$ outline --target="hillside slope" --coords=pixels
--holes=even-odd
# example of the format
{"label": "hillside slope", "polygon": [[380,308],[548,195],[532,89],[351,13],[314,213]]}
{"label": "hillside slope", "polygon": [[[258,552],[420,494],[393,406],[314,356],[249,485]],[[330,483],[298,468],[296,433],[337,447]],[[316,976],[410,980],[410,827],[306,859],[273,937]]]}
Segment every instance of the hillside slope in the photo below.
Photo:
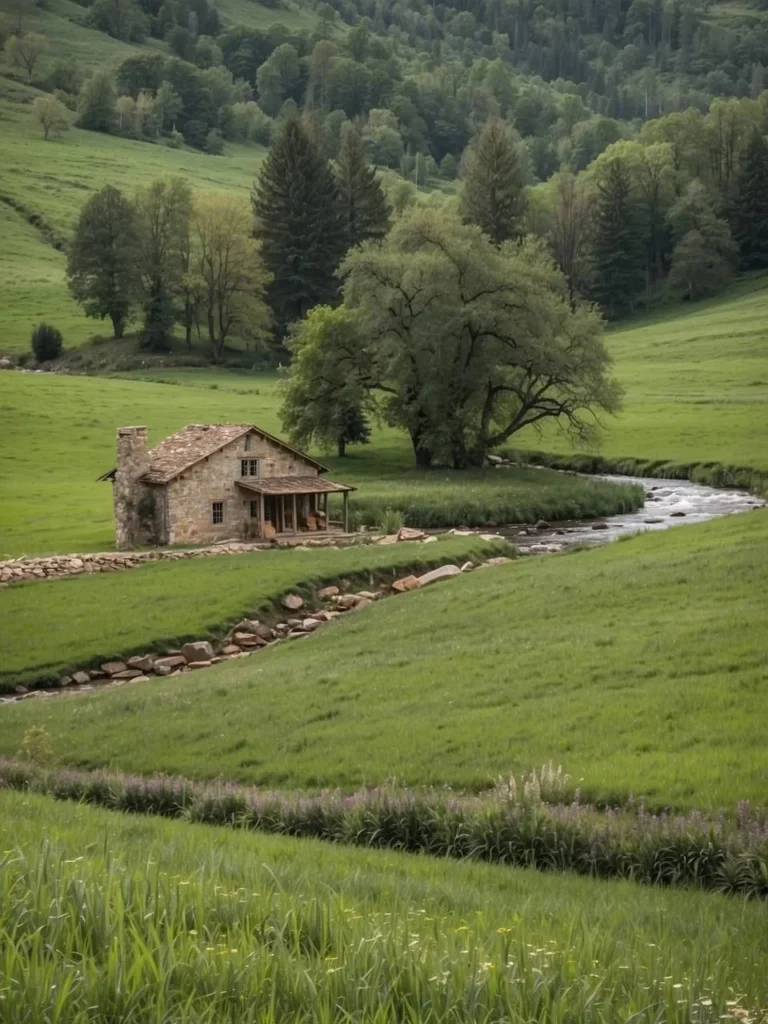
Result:
{"label": "hillside slope", "polygon": [[749,799],[763,805],[768,787],[768,752],[763,738],[768,705],[764,594],[768,591],[768,512],[763,511],[642,536],[597,550],[547,558],[532,558],[379,603],[300,642],[190,676],[82,697],[21,702],[3,708],[0,755],[13,755],[30,726],[44,726],[64,763],[247,781],[286,787],[319,785],[352,787],[396,777],[408,784],[486,785],[502,772],[526,770],[551,759],[562,765],[590,795],[624,799],[631,795],[707,810]]}

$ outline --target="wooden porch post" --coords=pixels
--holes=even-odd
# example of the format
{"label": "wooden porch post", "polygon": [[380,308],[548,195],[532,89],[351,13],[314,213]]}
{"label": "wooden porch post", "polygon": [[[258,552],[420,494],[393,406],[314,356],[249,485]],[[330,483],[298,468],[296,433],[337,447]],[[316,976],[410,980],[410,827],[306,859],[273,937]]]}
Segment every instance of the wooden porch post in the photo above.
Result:
{"label": "wooden porch post", "polygon": [[259,493],[259,534],[262,539],[265,537],[264,531],[265,519],[264,521],[265,503],[263,493]]}
{"label": "wooden porch post", "polygon": [[294,533],[298,533],[297,505],[297,498],[295,492],[292,497],[293,515],[293,529]]}
{"label": "wooden porch post", "polygon": [[349,523],[348,492],[344,490],[343,495],[343,512],[344,532],[347,533],[349,532]]}

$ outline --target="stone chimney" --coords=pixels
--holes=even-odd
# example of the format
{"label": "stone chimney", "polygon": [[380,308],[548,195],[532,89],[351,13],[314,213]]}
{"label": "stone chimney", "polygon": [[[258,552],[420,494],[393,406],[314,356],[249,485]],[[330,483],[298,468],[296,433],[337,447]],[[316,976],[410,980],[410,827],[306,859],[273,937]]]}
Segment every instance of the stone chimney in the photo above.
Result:
{"label": "stone chimney", "polygon": [[116,546],[118,550],[134,547],[138,539],[139,527],[137,513],[137,506],[146,489],[138,480],[148,468],[147,447],[148,430],[146,426],[129,426],[117,428],[117,460],[113,494],[116,536]]}

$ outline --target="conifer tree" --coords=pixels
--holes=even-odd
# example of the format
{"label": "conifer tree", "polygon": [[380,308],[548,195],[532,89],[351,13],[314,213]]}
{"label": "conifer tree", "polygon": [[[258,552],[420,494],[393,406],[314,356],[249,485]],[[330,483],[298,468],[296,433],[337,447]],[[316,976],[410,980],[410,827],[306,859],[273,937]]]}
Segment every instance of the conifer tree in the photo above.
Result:
{"label": "conifer tree", "polygon": [[477,225],[497,244],[509,239],[518,237],[524,233],[523,219],[526,203],[525,191],[525,171],[521,160],[519,139],[516,133],[500,119],[491,119],[486,122],[478,136],[467,149],[464,155],[464,182],[460,210],[463,221]]}
{"label": "conifer tree", "polygon": [[336,176],[340,197],[340,207],[345,233],[345,246],[349,249],[371,238],[381,238],[386,234],[389,224],[389,213],[384,193],[373,168],[368,165],[361,135],[356,127],[348,123],[343,125],[341,143],[336,166]]}
{"label": "conifer tree", "polygon": [[105,186],[85,203],[81,211],[69,251],[67,271],[70,289],[74,298],[83,305],[87,317],[111,318],[115,338],[122,338],[125,326],[139,293],[139,251],[135,209],[119,190],[111,186]]}
{"label": "conifer tree", "polygon": [[263,257],[272,279],[267,296],[274,315],[277,337],[282,340],[290,323],[300,319],[314,306],[321,303],[334,304],[339,298],[339,282],[334,273],[346,249],[344,229],[339,210],[339,194],[334,174],[308,129],[296,118],[289,118],[282,126],[272,144],[258,180],[251,193],[252,206],[255,217],[255,233],[263,241]]}
{"label": "conifer tree", "polygon": [[596,181],[596,196],[594,210],[592,253],[595,276],[595,293],[607,315],[613,317],[632,307],[634,296],[643,288],[645,259],[644,230],[633,188],[629,162],[621,157],[606,161]]}
{"label": "conifer tree", "polygon": [[741,255],[742,264],[745,269],[758,269],[768,267],[768,143],[760,131],[756,128],[743,151],[739,170],[736,177],[731,213],[732,230]]}

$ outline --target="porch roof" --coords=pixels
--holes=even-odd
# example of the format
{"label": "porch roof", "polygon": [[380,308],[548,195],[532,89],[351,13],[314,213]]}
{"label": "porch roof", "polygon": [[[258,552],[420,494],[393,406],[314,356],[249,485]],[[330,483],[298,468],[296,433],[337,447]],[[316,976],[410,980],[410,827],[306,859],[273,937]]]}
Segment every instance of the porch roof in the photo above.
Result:
{"label": "porch roof", "polygon": [[238,479],[236,484],[246,490],[265,495],[277,495],[346,492],[355,491],[355,487],[335,482],[321,477],[301,476],[275,476],[273,477]]}

